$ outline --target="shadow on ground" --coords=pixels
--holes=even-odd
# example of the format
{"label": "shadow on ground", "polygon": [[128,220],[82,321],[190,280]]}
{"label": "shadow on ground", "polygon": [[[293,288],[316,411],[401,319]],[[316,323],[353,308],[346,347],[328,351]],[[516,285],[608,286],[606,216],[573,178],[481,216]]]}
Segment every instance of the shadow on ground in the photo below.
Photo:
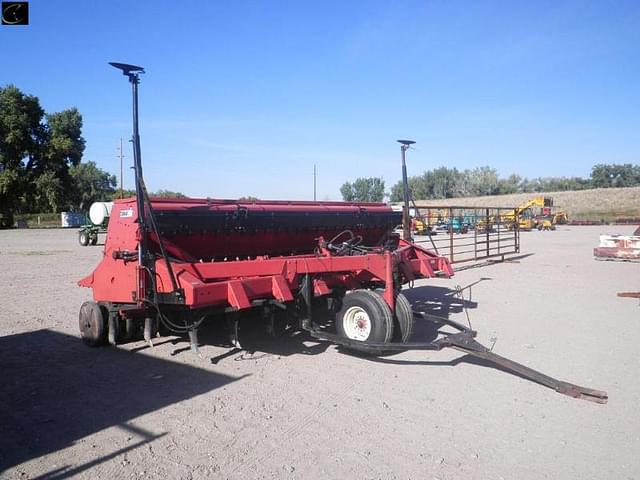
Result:
{"label": "shadow on ground", "polygon": [[[259,315],[247,315],[241,321],[240,340],[243,348],[233,348],[229,342],[228,331],[222,326],[224,322],[211,322],[202,329],[200,343],[204,345],[209,344],[229,348],[228,352],[210,359],[213,364],[230,359],[234,361],[259,359],[267,355],[277,355],[286,356],[299,354],[308,355],[315,355],[325,352],[332,344],[328,342],[320,342],[303,331],[294,331],[275,337],[269,336]],[[474,283],[453,289],[436,286],[424,286],[403,290],[415,311],[448,319],[454,314],[477,308],[478,302],[471,300],[473,286],[492,279],[484,276]],[[379,356],[337,347],[345,354],[362,358],[374,362],[401,365],[408,365],[440,367],[454,367],[459,364],[464,363],[490,368],[522,378],[527,378],[511,370],[486,360],[469,355],[464,355],[448,361],[428,360],[406,360],[395,358],[393,354]],[[416,316],[411,342],[430,342],[436,339],[444,330],[451,331],[441,323]],[[176,344],[184,344],[184,339],[177,338],[172,341]],[[188,350],[188,346],[184,346],[177,351]],[[331,329],[333,323],[329,321],[327,326]]]}
{"label": "shadow on ground", "polygon": [[478,303],[472,300],[472,287],[483,281],[492,279],[487,277],[482,277],[481,279],[473,283],[460,288],[461,296],[458,294],[458,290],[445,287],[427,285],[403,290],[402,292],[412,304],[414,310],[449,318],[451,314],[462,312],[465,309],[477,309]]}
{"label": "shadow on ground", "polygon": [[471,263],[459,264],[454,265],[454,272],[458,272],[471,269],[480,268],[484,268],[489,267],[494,265],[520,263],[520,261],[529,257],[535,255],[535,253],[525,253],[527,254],[522,254],[506,256],[502,259],[491,258],[481,261]]}
{"label": "shadow on ground", "polygon": [[[224,318],[211,318],[200,327],[198,339],[200,345],[211,345],[230,349],[224,353],[211,358],[210,363],[215,364],[224,361],[254,360],[266,355],[288,356],[293,355],[315,355],[325,352],[333,343],[316,340],[306,332],[298,330],[289,330],[275,337],[267,334],[265,320],[258,314],[254,312],[242,316],[240,322],[239,340],[242,348],[234,348],[230,341],[229,331],[226,327]],[[472,286],[480,282],[476,282],[472,285],[461,288],[466,298],[459,298],[457,289],[434,286],[422,286],[402,291],[413,305],[413,310],[448,319],[451,314],[459,313],[467,309],[477,308],[477,303],[468,298]],[[434,321],[416,317],[410,342],[430,342],[438,337],[442,324]],[[158,342],[172,342],[176,347],[171,355],[189,354],[189,344],[186,337],[176,337]],[[318,322],[327,328],[330,333],[334,331],[333,320],[325,318],[317,318]],[[340,349],[346,353],[354,353],[346,349]],[[146,349],[145,345],[136,349]],[[490,280],[484,278],[479,281]]]}
{"label": "shadow on ground", "polygon": [[[478,303],[471,299],[472,287],[476,284],[490,278],[483,278],[473,284],[462,287],[460,290],[437,286],[431,286],[427,285],[410,289],[406,289],[402,291],[412,305],[414,311],[448,319],[454,314],[460,313],[466,310],[474,309],[478,307]],[[442,325],[436,322],[416,317],[414,325],[413,334],[410,340],[414,342],[421,341],[430,341],[435,340]]]}
{"label": "shadow on ground", "polygon": [[68,478],[111,458],[155,440],[169,432],[149,432],[126,423],[136,417],[213,390],[238,379],[202,369],[115,348],[88,348],[78,338],[49,330],[39,330],[0,338],[0,432],[0,473],[27,461],[68,447],[84,437],[104,429],[115,426],[126,430],[132,439],[131,445],[106,456],[94,459],[83,465],[64,465],[46,474],[42,478],[55,479]]}
{"label": "shadow on ground", "polygon": [[[215,364],[230,357],[237,361],[258,359],[267,355],[287,356],[298,355],[317,355],[326,351],[332,344],[325,342],[321,342],[311,337],[308,332],[297,329],[284,330],[275,335],[268,334],[265,321],[261,315],[253,313],[240,318],[239,337],[241,348],[234,348],[230,341],[230,334],[223,321],[213,322],[201,328],[199,339],[201,344],[207,344],[231,348],[227,352],[211,359],[211,363]],[[317,319],[324,324],[331,323],[327,318]]]}

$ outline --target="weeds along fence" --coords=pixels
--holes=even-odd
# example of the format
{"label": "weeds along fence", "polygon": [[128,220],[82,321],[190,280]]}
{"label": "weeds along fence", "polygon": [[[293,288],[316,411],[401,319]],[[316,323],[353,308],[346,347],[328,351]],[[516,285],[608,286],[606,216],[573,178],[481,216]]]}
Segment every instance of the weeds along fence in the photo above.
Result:
{"label": "weeds along fence", "polygon": [[462,263],[494,258],[504,259],[505,255],[520,253],[520,230],[518,221],[513,215],[513,209],[489,207],[455,207],[421,207],[416,217],[423,222],[425,235],[419,235],[415,237],[415,243],[435,250],[439,255],[447,257],[451,263]]}
{"label": "weeds along fence", "polygon": [[60,227],[60,213],[31,213],[29,214],[15,214],[14,219],[15,223],[20,227],[37,228],[47,228]]}

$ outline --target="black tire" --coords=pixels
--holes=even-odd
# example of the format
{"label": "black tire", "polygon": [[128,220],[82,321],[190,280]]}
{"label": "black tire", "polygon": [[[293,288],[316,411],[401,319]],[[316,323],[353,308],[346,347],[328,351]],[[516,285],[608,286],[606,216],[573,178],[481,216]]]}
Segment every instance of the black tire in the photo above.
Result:
{"label": "black tire", "polygon": [[97,244],[98,239],[98,235],[96,234],[94,235],[92,235],[90,239],[90,243],[93,247],[94,246]]}
{"label": "black tire", "polygon": [[107,341],[107,320],[104,315],[103,311],[97,303],[92,301],[87,301],[82,304],[79,314],[79,325],[82,341],[89,346],[94,347],[102,345]]}
{"label": "black tire", "polygon": [[340,310],[336,313],[336,329],[339,336],[353,340],[360,341],[364,343],[388,343],[393,336],[393,315],[389,307],[381,296],[373,291],[361,289],[349,292],[344,296]]}
{"label": "black tire", "polygon": [[85,246],[89,245],[90,237],[89,239],[89,234],[86,230],[82,230],[79,232],[79,236],[78,238],[80,245]]}
{"label": "black tire", "polygon": [[[407,343],[411,336],[413,331],[414,321],[412,306],[404,294],[400,293],[396,296],[395,305],[395,312],[393,316],[394,330],[392,342],[397,343]],[[379,296],[383,295],[384,290],[380,289],[375,289]],[[397,353],[397,351],[393,351],[392,353]]]}
{"label": "black tire", "polygon": [[414,318],[411,304],[406,297],[401,293],[397,295],[395,302],[394,329],[393,342],[407,343],[409,340],[412,334],[414,323]]}

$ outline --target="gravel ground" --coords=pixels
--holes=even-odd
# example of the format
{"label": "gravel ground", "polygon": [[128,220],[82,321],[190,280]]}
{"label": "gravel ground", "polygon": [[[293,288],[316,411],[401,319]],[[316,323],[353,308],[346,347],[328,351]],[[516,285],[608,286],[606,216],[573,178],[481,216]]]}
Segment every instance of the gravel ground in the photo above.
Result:
{"label": "gravel ground", "polygon": [[[334,346],[316,343],[301,335],[280,339],[246,334],[254,353],[231,351],[221,326],[212,322],[201,333],[203,359],[190,354],[186,340],[174,337],[158,339],[153,350],[139,342],[113,348],[90,349],[79,342],[76,319],[80,304],[92,295],[75,284],[96,265],[102,253],[101,247],[79,247],[75,230],[0,230],[0,478],[163,478],[167,479],[227,478],[482,479],[640,479],[640,382],[636,381],[640,363],[637,347],[640,331],[638,300],[616,297],[616,291],[640,291],[640,264],[594,261],[591,254],[600,233],[631,234],[632,227],[564,227],[554,232],[522,233],[523,252],[533,254],[517,261],[461,271],[453,279],[417,282],[409,297],[434,312],[464,321],[463,303],[452,298],[453,287],[474,284],[465,304],[481,343],[496,341],[494,351],[559,378],[609,393],[607,406],[573,399],[475,361],[456,351],[408,352],[377,359],[345,354]],[[414,340],[428,334],[428,328],[418,324]]]}

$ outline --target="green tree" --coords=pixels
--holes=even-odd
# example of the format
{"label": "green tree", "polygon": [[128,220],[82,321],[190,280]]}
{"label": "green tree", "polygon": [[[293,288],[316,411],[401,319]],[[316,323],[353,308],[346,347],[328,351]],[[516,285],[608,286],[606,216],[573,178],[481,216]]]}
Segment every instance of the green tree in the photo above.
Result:
{"label": "green tree", "polygon": [[[149,192],[149,198],[189,198],[181,192],[175,192],[168,190],[164,190],[162,189],[155,192]],[[124,189],[122,198],[130,198],[136,196],[136,191],[132,189]],[[111,200],[116,200],[121,198],[119,189],[116,189],[110,194]]]}
{"label": "green tree", "polygon": [[591,181],[594,188],[627,187],[640,185],[640,166],[629,164],[597,164],[592,168],[591,177]]}
{"label": "green tree", "polygon": [[430,172],[425,172],[424,179],[425,177],[426,194],[427,198],[451,198],[466,195],[466,183],[465,174],[460,172],[455,168],[452,169],[442,166]]}
{"label": "green tree", "polygon": [[[416,200],[427,199],[425,185],[423,176],[413,176],[408,178],[408,184],[410,199]],[[404,193],[402,181],[399,181],[392,186],[389,196],[391,202],[402,202],[404,199]]]}
{"label": "green tree", "polygon": [[591,188],[591,182],[589,179],[585,179],[578,177],[546,177],[537,179],[540,186],[540,191],[547,192],[559,191],[580,190]]}
{"label": "green tree", "polygon": [[403,194],[402,181],[398,181],[397,183],[392,186],[389,196],[391,202],[402,202],[403,200]]}
{"label": "green tree", "polygon": [[37,97],[24,94],[17,87],[10,85],[0,89],[0,205],[4,211],[29,211],[58,209],[68,204],[68,197],[73,188],[68,169],[80,162],[85,144],[81,135],[82,117],[75,108],[56,113],[46,114],[40,105]]}
{"label": "green tree", "polygon": [[160,189],[155,192],[150,193],[149,195],[150,197],[169,198],[188,198],[184,194],[180,192],[176,192],[169,190]]}
{"label": "green tree", "polygon": [[46,121],[46,142],[43,153],[44,160],[36,171],[36,175],[49,171],[53,172],[67,192],[71,191],[73,187],[69,169],[80,164],[85,147],[85,141],[81,134],[82,126],[82,116],[75,107],[64,111],[45,115]]}
{"label": "green tree", "polygon": [[355,194],[353,188],[352,184],[349,182],[345,182],[340,188],[340,190],[342,197],[344,201],[349,202],[354,201]]}
{"label": "green tree", "polygon": [[[411,199],[416,200],[451,198],[467,195],[468,185],[466,172],[460,172],[456,168],[450,169],[444,166],[431,170],[425,171],[422,175],[409,177],[408,183]],[[402,182],[400,181],[393,186],[390,193],[390,199],[394,202],[402,201],[403,197],[403,191]]]}
{"label": "green tree", "polygon": [[378,177],[369,177],[367,178],[358,178],[352,183],[346,182],[341,186],[340,190],[344,201],[371,202],[382,202],[384,198],[385,183],[383,179]]}
{"label": "green tree", "polygon": [[522,181],[522,177],[516,174],[512,174],[505,179],[499,179],[498,184],[498,194],[509,194],[518,193],[520,185]]}
{"label": "green tree", "polygon": [[87,162],[74,165],[69,169],[70,177],[74,185],[70,201],[73,208],[83,211],[88,210],[92,203],[100,201],[107,201],[113,198],[116,192],[115,187],[117,183],[116,177],[98,168],[93,160]]}
{"label": "green tree", "polygon": [[472,169],[468,174],[470,188],[469,192],[471,196],[477,196],[494,195],[499,192],[499,185],[498,174],[496,170],[487,166]]}
{"label": "green tree", "polygon": [[0,89],[0,205],[4,211],[15,211],[19,209],[28,185],[28,166],[32,166],[39,156],[45,135],[44,125],[40,124],[45,111],[40,107],[37,97],[23,94],[19,89],[11,85]]}
{"label": "green tree", "polygon": [[64,191],[61,179],[52,171],[49,170],[36,177],[34,183],[35,188],[32,197],[32,206],[34,211],[56,213],[64,200]]}
{"label": "green tree", "polygon": [[111,195],[111,200],[116,200],[122,198],[126,198],[135,197],[136,193],[135,190],[129,189],[124,189],[122,193],[122,197],[121,198],[121,193],[120,189],[116,189]]}

